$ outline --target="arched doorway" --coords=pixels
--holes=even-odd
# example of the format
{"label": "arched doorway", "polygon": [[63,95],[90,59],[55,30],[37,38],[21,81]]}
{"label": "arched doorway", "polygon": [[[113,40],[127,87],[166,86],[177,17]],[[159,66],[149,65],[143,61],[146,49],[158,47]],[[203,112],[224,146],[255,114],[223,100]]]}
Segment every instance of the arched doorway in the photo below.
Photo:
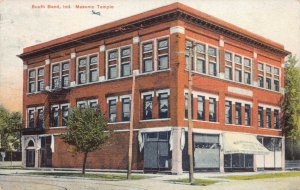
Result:
{"label": "arched doorway", "polygon": [[26,152],[26,167],[34,167],[35,165],[35,151],[34,142],[31,140],[30,140],[27,145]]}

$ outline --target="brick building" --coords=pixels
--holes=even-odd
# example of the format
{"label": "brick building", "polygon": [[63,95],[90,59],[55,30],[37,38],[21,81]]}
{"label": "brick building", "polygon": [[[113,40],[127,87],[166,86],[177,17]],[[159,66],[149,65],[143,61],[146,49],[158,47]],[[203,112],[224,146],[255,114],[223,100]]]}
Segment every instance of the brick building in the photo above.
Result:
{"label": "brick building", "polygon": [[[212,170],[221,171],[243,170],[256,171],[260,169],[284,169],[284,139],[281,134],[280,117],[280,101],[284,88],[284,78],[283,65],[285,56],[290,53],[279,44],[179,3],[166,6],[47,42],[26,48],[19,57],[23,60],[24,69],[23,98],[23,133],[22,137],[23,157],[23,167],[80,168],[82,161],[82,155],[73,156],[68,150],[69,146],[63,143],[61,136],[66,130],[64,119],[68,117],[69,108],[74,107],[99,106],[106,114],[109,120],[109,125],[115,132],[109,145],[90,154],[87,163],[87,168],[100,169],[126,169],[129,137],[129,125],[131,98],[132,74],[136,74],[136,83],[134,93],[134,110],[133,123],[134,129],[133,152],[133,170],[163,170],[179,173],[188,169],[187,142],[187,116],[188,68],[191,62],[193,72],[192,101],[194,166],[196,170]],[[189,54],[190,47],[193,53]]]}

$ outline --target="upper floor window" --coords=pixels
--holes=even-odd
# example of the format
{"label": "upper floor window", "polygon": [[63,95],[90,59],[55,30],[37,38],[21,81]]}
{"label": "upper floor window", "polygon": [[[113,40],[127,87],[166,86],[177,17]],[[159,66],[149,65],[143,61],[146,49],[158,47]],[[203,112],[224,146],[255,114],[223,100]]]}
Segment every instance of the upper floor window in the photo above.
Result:
{"label": "upper floor window", "polygon": [[266,78],[266,88],[271,90],[272,86],[271,85],[271,79],[270,78]]}
{"label": "upper floor window", "polygon": [[279,76],[280,72],[279,74],[279,68],[274,67],[274,75],[275,75]]}
{"label": "upper floor window", "polygon": [[163,40],[158,40],[158,70],[162,70],[170,68],[169,67],[169,50],[168,45],[169,47],[168,39],[161,39]]}
{"label": "upper floor window", "polygon": [[196,68],[197,72],[204,73],[206,73],[206,48],[204,44],[197,44],[196,47],[196,65],[197,63]]}
{"label": "upper floor window", "polygon": [[263,88],[264,86],[264,77],[262,76],[258,76],[258,87],[259,87]]}
{"label": "upper floor window", "polygon": [[251,67],[251,60],[247,58],[244,58],[244,66],[247,67]]}
{"label": "upper floor window", "polygon": [[251,106],[249,104],[245,104],[245,124],[246,126],[250,126],[251,124]]}
{"label": "upper floor window", "polygon": [[143,72],[152,72],[154,70],[154,66],[153,64],[154,60],[153,45],[153,41],[147,43],[144,43],[142,46],[142,54]]}
{"label": "upper floor window", "polygon": [[217,49],[213,47],[208,47],[208,51],[209,67],[209,75],[217,76]]}
{"label": "upper floor window", "polygon": [[231,62],[232,62],[232,53],[226,52],[225,53],[225,60]]}
{"label": "upper floor window", "polygon": [[34,109],[29,109],[28,112],[28,128],[34,128],[35,127],[34,118],[34,111],[35,113]]}
{"label": "upper floor window", "polygon": [[131,48],[129,47],[125,47],[127,48],[122,48],[121,51],[121,77],[123,77],[131,75]]}
{"label": "upper floor window", "polygon": [[98,100],[96,99],[88,99],[90,100],[86,100],[78,101],[77,103],[77,107],[81,109],[84,109],[88,107],[91,108],[97,109],[98,107]]}
{"label": "upper floor window", "polygon": [[61,78],[62,82],[62,87],[68,87],[69,85],[69,68],[70,70],[69,62],[63,62],[62,65],[62,80]]}
{"label": "upper floor window", "polygon": [[209,98],[209,121],[214,122],[216,122],[216,99],[214,98]]}
{"label": "upper floor window", "polygon": [[130,119],[130,110],[131,102],[130,98],[123,98],[122,101],[122,121],[129,121]]}
{"label": "upper floor window", "polygon": [[263,107],[258,107],[258,127],[259,127],[263,128],[264,126],[264,114]]}
{"label": "upper floor window", "polygon": [[94,82],[98,81],[98,76],[99,70],[98,72],[99,65],[98,67],[99,61],[98,56],[97,54],[93,54],[87,56],[79,57],[77,61],[77,76],[78,84],[84,84],[90,82]]}
{"label": "upper floor window", "polygon": [[205,120],[205,97],[203,96],[198,96],[198,104],[197,119],[200,120]]}
{"label": "upper floor window", "polygon": [[279,81],[278,80],[274,80],[274,89],[275,91],[279,91]]}
{"label": "upper floor window", "polygon": [[37,87],[37,91],[43,91],[44,89],[44,68],[39,68],[38,70],[38,74],[37,78],[38,76]]}
{"label": "upper floor window", "polygon": [[232,68],[227,66],[225,68],[225,79],[232,80]]}
{"label": "upper floor window", "polygon": [[52,89],[56,89],[61,87],[60,74],[60,64],[58,63],[54,64],[52,66]]}
{"label": "upper floor window", "polygon": [[144,100],[143,105],[143,119],[146,120],[152,119],[152,113],[153,105],[152,98],[152,94],[148,94],[150,95],[144,95],[143,100]]}
{"label": "upper floor window", "polygon": [[50,126],[54,127],[58,127],[59,125],[59,107],[58,105],[56,106],[52,106],[51,111],[51,123],[52,125]]}
{"label": "upper floor window", "polygon": [[248,72],[244,72],[244,82],[247,84],[251,84],[251,73]]}
{"label": "upper floor window", "polygon": [[44,128],[44,109],[43,108],[39,108],[37,109],[38,119],[38,124],[37,122],[38,128]]}
{"label": "upper floor window", "polygon": [[67,126],[67,121],[69,117],[69,105],[63,105],[61,106],[62,114],[62,126]]}
{"label": "upper floor window", "polygon": [[37,71],[33,70],[29,70],[29,76],[28,89],[29,93],[35,92],[35,88],[36,76],[35,72]]}
{"label": "upper floor window", "polygon": [[117,100],[116,99],[112,99],[108,101],[109,105],[109,122],[116,122],[117,114],[117,107],[116,109],[117,104]]}
{"label": "upper floor window", "polygon": [[267,65],[266,68],[266,72],[270,74],[273,72],[271,71],[271,69],[272,71],[271,66]]}
{"label": "upper floor window", "polygon": [[226,101],[225,104],[225,123],[228,124],[232,124],[232,102],[230,101]]}
{"label": "upper floor window", "polygon": [[70,71],[69,61],[65,61],[57,63],[52,64],[51,70],[52,68],[51,79],[51,83],[52,83],[51,87],[52,89],[56,89],[64,87],[68,87],[69,85],[69,79]]}
{"label": "upper floor window", "polygon": [[169,94],[167,93],[161,93],[158,95],[159,107],[159,118],[169,118]]}
{"label": "upper floor window", "polygon": [[279,111],[280,110],[274,110],[274,127],[275,129],[279,129],[280,127]]}
{"label": "upper floor window", "polygon": [[236,68],[235,73],[235,81],[240,82],[242,82],[242,71],[241,70],[237,70]]}
{"label": "upper floor window", "polygon": [[237,55],[236,54],[234,59],[235,63],[236,64],[242,64],[242,57]]}
{"label": "upper floor window", "polygon": [[258,69],[259,71],[263,71],[264,69],[264,65],[262,63],[258,63]]}
{"label": "upper floor window", "polygon": [[266,124],[267,128],[271,128],[272,125],[271,120],[271,110],[272,109],[268,108],[266,110]]}
{"label": "upper floor window", "polygon": [[238,125],[241,125],[242,123],[242,112],[241,103],[236,103],[235,106],[236,120],[236,122],[234,122]]}

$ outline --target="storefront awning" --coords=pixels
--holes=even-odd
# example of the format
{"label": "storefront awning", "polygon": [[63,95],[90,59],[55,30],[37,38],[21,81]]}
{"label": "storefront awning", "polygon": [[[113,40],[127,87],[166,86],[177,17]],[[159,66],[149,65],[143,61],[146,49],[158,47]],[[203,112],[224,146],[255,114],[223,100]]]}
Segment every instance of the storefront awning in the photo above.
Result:
{"label": "storefront awning", "polygon": [[227,133],[223,133],[223,144],[224,154],[238,154],[236,153],[243,154],[268,154],[269,152],[257,139],[255,135],[247,134],[232,133],[226,132]]}

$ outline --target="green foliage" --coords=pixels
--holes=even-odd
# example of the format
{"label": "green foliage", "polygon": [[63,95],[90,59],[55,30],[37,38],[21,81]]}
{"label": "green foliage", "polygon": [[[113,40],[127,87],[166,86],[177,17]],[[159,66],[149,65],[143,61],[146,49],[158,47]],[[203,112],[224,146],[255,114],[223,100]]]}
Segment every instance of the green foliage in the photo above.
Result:
{"label": "green foliage", "polygon": [[20,144],[20,138],[19,140],[20,135],[20,131],[22,126],[22,118],[21,113],[17,112],[8,112],[5,108],[1,107],[0,108],[0,125],[1,145],[1,149],[5,151],[11,151],[15,149],[19,148]]}
{"label": "green foliage", "polygon": [[80,108],[75,108],[71,110],[69,118],[66,120],[68,131],[63,137],[65,143],[73,146],[73,150],[77,153],[84,153],[83,170],[82,169],[83,175],[85,172],[85,165],[88,153],[96,150],[102,146],[107,142],[113,132],[108,128],[107,121],[101,111],[97,109],[92,108],[78,109]]}
{"label": "green foliage", "polygon": [[281,124],[283,127],[283,133],[288,139],[295,140],[300,137],[300,114],[299,116],[300,110],[300,72],[299,68],[295,67],[298,61],[295,56],[289,56],[286,66],[284,70],[285,78],[285,94],[282,103],[282,113]]}
{"label": "green foliage", "polygon": [[75,108],[71,110],[71,113],[67,121],[68,131],[64,137],[64,141],[69,144],[75,146],[75,151],[83,153],[95,151],[97,149],[107,141],[111,135],[111,131],[108,128],[107,122],[100,110],[96,110],[92,108],[88,108],[84,109]]}

